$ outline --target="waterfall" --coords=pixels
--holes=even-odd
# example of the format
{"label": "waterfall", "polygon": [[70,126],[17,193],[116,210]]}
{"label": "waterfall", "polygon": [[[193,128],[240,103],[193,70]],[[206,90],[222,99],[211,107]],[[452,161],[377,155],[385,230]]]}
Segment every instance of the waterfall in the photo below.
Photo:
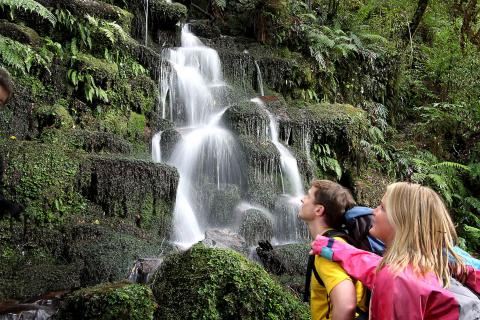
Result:
{"label": "waterfall", "polygon": [[300,197],[304,194],[301,177],[298,169],[297,162],[295,158],[289,150],[279,141],[278,124],[275,118],[267,109],[264,104],[262,100],[258,98],[255,98],[250,101],[257,103],[260,106],[266,111],[269,118],[270,124],[269,126],[270,130],[270,137],[271,141],[276,147],[280,154],[281,165],[283,174],[285,174],[286,178],[289,183],[289,187],[286,193],[295,197]]}
{"label": "waterfall", "polygon": [[152,137],[152,144],[151,142],[152,150],[152,161],[158,163],[160,163],[162,159],[161,150],[161,143],[160,145],[161,139],[162,131],[161,131],[157,133]]}
{"label": "waterfall", "polygon": [[254,62],[256,68],[257,74],[257,84],[260,92],[260,96],[264,96],[264,90],[262,76],[259,65],[258,64],[256,60]]}
{"label": "waterfall", "polygon": [[[204,238],[205,231],[212,226],[218,225],[216,219],[227,216],[231,218],[235,214],[234,209],[241,197],[246,182],[244,156],[235,136],[222,124],[222,117],[231,103],[227,94],[230,89],[223,79],[222,68],[218,53],[205,45],[185,25],[182,29],[181,38],[181,47],[167,49],[162,52],[163,60],[160,66],[160,74],[158,86],[160,91],[158,112],[161,118],[171,120],[176,130],[182,137],[174,148],[167,163],[178,169],[179,180],[175,204],[173,221],[174,225],[173,240],[183,247],[187,247]],[[268,112],[270,123],[269,128],[256,126],[256,130],[266,130],[280,154],[280,177],[287,197],[299,204],[299,196],[303,194],[302,183],[296,161],[288,149],[279,141],[278,124],[274,116]],[[273,235],[277,218],[266,209],[250,204],[248,214],[249,220],[259,215],[270,231],[266,231],[266,235]],[[273,158],[268,164],[254,169],[253,176],[259,176],[277,175]],[[152,161],[162,161],[160,147],[161,131],[152,137]],[[298,238],[297,232],[298,222],[288,226],[276,229],[286,233],[279,238],[290,241]],[[256,61],[257,77],[260,94],[264,95],[261,71]],[[250,235],[251,240],[258,236],[262,236],[257,229],[244,227],[242,230]],[[290,205],[288,213],[288,222],[293,220],[292,212],[298,211],[298,206]],[[224,199],[233,199],[231,203],[226,203]],[[277,179],[272,176],[269,181],[273,182]],[[247,210],[244,202],[240,207]],[[257,97],[254,102],[262,103]],[[263,132],[256,132],[258,137]],[[251,134],[255,134],[253,127]]]}
{"label": "waterfall", "polygon": [[164,52],[164,57],[167,62],[162,64],[161,69],[160,90],[162,118],[170,118],[178,131],[182,133],[182,140],[176,145],[170,158],[169,163],[177,168],[180,176],[174,212],[174,239],[184,245],[190,245],[203,238],[205,229],[209,226],[208,213],[204,211],[205,204],[201,203],[201,194],[208,191],[207,187],[213,185],[219,190],[224,188],[229,184],[241,185],[244,170],[238,154],[239,147],[232,133],[221,126],[221,118],[226,109],[223,98],[226,87],[222,76],[220,59],[216,51],[203,45],[201,41],[189,31],[188,24],[182,28],[181,47],[173,49],[169,49]]}
{"label": "waterfall", "polygon": [[149,6],[149,0],[145,0],[143,1],[144,6],[145,16],[145,46],[148,46],[148,24]]}

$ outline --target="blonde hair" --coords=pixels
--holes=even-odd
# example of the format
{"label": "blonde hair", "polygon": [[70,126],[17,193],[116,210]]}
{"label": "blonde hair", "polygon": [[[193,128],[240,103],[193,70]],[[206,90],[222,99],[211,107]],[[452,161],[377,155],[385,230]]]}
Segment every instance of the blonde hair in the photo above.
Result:
{"label": "blonde hair", "polygon": [[[416,184],[404,182],[397,182],[388,186],[384,198],[384,204],[388,220],[395,230],[395,235],[380,264],[378,270],[388,265],[389,269],[396,275],[410,265],[416,276],[424,276],[431,271],[436,275],[443,286],[449,286],[451,273],[464,273],[466,269],[461,258],[452,250],[457,240],[457,235],[451,218],[443,202],[438,194],[430,188]],[[455,261],[449,260],[449,256]]]}

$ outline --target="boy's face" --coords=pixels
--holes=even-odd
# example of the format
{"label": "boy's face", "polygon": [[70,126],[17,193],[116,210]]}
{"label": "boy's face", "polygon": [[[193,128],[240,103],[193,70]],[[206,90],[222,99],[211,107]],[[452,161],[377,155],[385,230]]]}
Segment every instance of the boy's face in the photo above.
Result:
{"label": "boy's face", "polygon": [[318,216],[323,210],[323,206],[320,204],[316,204],[315,201],[315,192],[318,190],[314,187],[311,187],[308,191],[307,195],[304,196],[301,201],[302,203],[298,215],[301,219],[307,222],[310,221],[314,220],[316,216]]}
{"label": "boy's face", "polygon": [[4,86],[0,85],[0,107],[3,107],[6,103],[10,95],[10,91],[9,93]]}

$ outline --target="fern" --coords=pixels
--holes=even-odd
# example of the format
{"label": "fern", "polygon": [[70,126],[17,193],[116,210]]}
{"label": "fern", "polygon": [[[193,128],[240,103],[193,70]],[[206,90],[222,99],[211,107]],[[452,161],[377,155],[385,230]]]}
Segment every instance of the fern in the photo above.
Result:
{"label": "fern", "polygon": [[17,9],[27,11],[34,12],[43,18],[49,21],[52,25],[56,25],[56,18],[54,14],[53,14],[46,8],[35,0],[0,0],[0,7],[6,6]]}
{"label": "fern", "polygon": [[41,55],[38,53],[29,46],[6,37],[0,36],[0,56],[4,64],[24,74],[30,73],[32,66],[36,65],[43,67],[49,72],[48,68],[52,58],[51,52],[44,50]]}

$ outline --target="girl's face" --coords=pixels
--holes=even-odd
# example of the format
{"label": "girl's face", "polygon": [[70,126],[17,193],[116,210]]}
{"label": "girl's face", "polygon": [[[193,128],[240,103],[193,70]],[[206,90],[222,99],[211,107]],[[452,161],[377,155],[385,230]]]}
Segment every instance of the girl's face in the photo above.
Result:
{"label": "girl's face", "polygon": [[385,195],[381,202],[373,211],[374,219],[372,227],[369,232],[373,236],[379,239],[384,242],[387,247],[390,245],[393,240],[395,235],[395,231],[393,227],[390,223],[388,219],[386,209],[384,204],[386,199],[385,200]]}

